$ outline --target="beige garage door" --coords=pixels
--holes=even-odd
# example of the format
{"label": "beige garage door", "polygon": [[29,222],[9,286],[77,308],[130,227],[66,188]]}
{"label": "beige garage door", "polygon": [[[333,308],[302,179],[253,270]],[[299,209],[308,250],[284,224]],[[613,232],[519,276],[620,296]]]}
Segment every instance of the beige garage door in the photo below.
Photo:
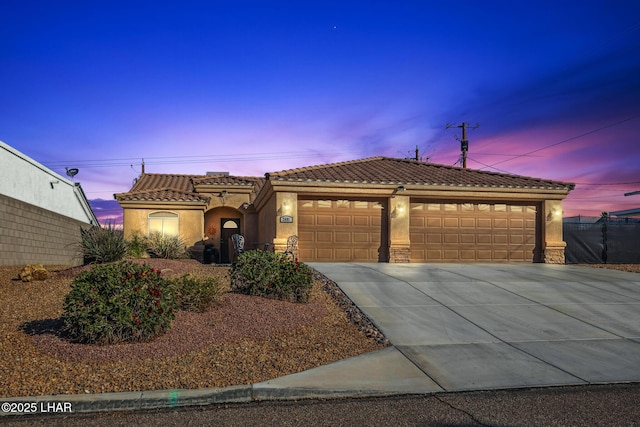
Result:
{"label": "beige garage door", "polygon": [[539,254],[536,235],[536,205],[491,203],[466,203],[417,201],[411,203],[410,230],[412,262],[460,262],[531,261],[538,260]]}
{"label": "beige garage door", "polygon": [[384,201],[372,199],[356,200],[319,199],[306,199],[298,201],[298,214],[299,252],[301,260],[307,262],[316,261],[386,261],[387,257],[386,252],[386,213]]}

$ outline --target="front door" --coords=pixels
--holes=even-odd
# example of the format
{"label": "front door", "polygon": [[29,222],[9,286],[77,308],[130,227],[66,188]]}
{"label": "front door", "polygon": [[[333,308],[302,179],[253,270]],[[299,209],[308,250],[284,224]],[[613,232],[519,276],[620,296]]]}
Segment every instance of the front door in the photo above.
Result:
{"label": "front door", "polygon": [[240,218],[221,218],[221,223],[220,227],[221,233],[220,249],[221,255],[221,263],[230,263],[233,258],[233,245],[231,242],[231,236],[234,234],[240,234]]}

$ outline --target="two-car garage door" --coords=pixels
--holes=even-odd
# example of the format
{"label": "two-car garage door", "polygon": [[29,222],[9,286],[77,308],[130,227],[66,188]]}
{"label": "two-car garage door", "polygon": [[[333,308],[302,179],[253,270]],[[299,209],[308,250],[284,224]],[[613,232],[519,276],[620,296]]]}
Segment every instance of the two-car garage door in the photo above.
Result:
{"label": "two-car garage door", "polygon": [[411,202],[410,218],[411,262],[473,262],[526,261],[531,262],[539,257],[536,230],[536,206],[527,204],[483,203],[464,203],[421,201]]}
{"label": "two-car garage door", "polygon": [[[465,203],[442,201],[412,200],[409,211],[410,219],[410,262],[462,262],[529,261],[538,260],[537,210],[534,204],[479,203],[475,202]],[[375,262],[388,260],[388,213],[385,199],[371,199],[349,200],[313,198],[302,199],[298,200],[299,257],[305,261],[366,261]]]}

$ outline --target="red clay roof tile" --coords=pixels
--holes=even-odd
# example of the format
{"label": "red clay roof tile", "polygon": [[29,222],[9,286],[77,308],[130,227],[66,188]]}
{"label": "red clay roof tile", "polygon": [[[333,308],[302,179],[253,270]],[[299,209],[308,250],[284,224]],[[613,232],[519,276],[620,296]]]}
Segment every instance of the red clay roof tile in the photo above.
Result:
{"label": "red clay roof tile", "polygon": [[399,184],[433,185],[464,187],[492,187],[554,189],[563,190],[572,190],[575,185],[571,183],[521,176],[447,166],[431,163],[384,157],[373,157],[358,160],[286,170],[267,174],[269,179],[274,180],[302,182],[306,181],[325,182],[358,183]]}

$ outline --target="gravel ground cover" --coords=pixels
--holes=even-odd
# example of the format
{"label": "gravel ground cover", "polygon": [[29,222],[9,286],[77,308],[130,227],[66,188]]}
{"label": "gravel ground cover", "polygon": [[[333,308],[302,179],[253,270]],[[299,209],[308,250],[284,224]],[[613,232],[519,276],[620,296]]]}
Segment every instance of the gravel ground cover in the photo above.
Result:
{"label": "gravel ground cover", "polygon": [[[179,312],[168,333],[152,342],[101,346],[70,343],[58,335],[63,301],[75,276],[88,267],[69,268],[49,266],[50,276],[46,281],[23,282],[17,279],[20,267],[0,267],[0,377],[2,381],[0,397],[133,391],[160,389],[191,389],[256,383],[380,349],[388,345],[384,338],[334,284],[319,274],[315,277],[311,300],[305,305],[226,292],[220,302],[204,313]],[[171,260],[149,259],[144,261],[168,276],[189,273],[202,277],[219,277],[227,287],[229,268],[202,264],[192,260]]]}
{"label": "gravel ground cover", "polygon": [[[42,282],[37,281],[25,283],[18,280],[19,267],[0,267],[0,397],[132,391],[160,389],[218,387],[254,383],[301,371],[342,359],[380,349],[389,344],[384,337],[335,285],[323,276],[316,274],[311,301],[307,304],[298,304],[230,293],[226,293],[220,302],[205,313],[180,312],[168,333],[152,342],[103,346],[73,344],[58,336],[63,301],[75,276],[89,267],[68,268],[49,266],[50,278]],[[144,261],[161,270],[168,276],[189,273],[202,277],[218,277],[228,286],[228,268],[201,264],[193,260],[171,260],[149,259]],[[588,267],[609,268],[640,273],[640,264],[593,264]]]}
{"label": "gravel ground cover", "polygon": [[618,270],[623,271],[640,273],[640,264],[577,264],[577,265],[590,267],[595,268],[605,268]]}

